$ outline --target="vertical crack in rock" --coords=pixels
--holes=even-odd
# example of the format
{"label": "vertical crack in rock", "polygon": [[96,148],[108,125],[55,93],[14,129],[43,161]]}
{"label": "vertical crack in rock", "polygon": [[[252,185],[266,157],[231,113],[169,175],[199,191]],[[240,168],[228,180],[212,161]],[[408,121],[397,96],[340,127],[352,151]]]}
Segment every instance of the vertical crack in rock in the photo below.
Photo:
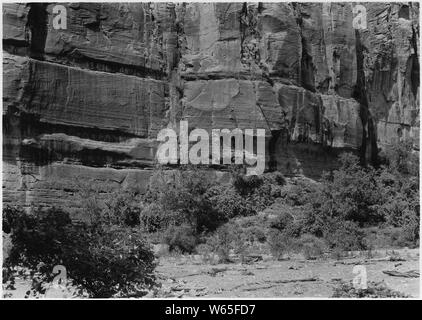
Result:
{"label": "vertical crack in rock", "polygon": [[412,92],[414,96],[415,100],[416,99],[420,84],[420,72],[419,68],[420,68],[418,56],[417,39],[419,37],[418,30],[417,32],[413,26],[412,27],[412,35],[411,44],[414,51],[414,53],[410,56],[411,60],[410,68],[411,72],[411,82]]}
{"label": "vertical crack in rock", "polygon": [[27,26],[30,31],[30,57],[36,59],[43,60],[43,58],[47,36],[48,28],[47,26],[48,22],[47,4],[41,3],[32,3],[29,10]]}
{"label": "vertical crack in rock", "polygon": [[300,82],[302,87],[312,92],[316,92],[315,87],[314,68],[312,56],[308,52],[306,39],[303,34],[303,26],[302,13],[296,4],[292,4],[294,11],[296,15],[296,20],[299,30],[299,34],[301,41],[300,64]]}
{"label": "vertical crack in rock", "polygon": [[357,80],[353,96],[360,104],[360,108],[359,113],[362,124],[363,131],[362,138],[362,143],[360,151],[360,155],[362,163],[366,163],[369,160],[374,165],[376,165],[378,161],[378,152],[375,129],[369,109],[368,101],[367,97],[365,76],[364,69],[364,54],[365,48],[361,42],[359,30],[355,30],[357,67]]}
{"label": "vertical crack in rock", "polygon": [[306,42],[305,38],[301,36],[302,49],[301,56],[301,83],[304,88],[309,90],[313,92],[315,92],[314,70],[314,68],[311,55],[308,54],[306,47]]}

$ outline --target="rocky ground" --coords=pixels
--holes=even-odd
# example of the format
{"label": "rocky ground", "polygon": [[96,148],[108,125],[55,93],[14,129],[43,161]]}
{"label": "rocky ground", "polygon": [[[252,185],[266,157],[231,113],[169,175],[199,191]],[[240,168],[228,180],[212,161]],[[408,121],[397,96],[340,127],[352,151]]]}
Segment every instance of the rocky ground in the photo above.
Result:
{"label": "rocky ground", "polygon": [[[248,264],[233,263],[225,264],[205,264],[199,255],[185,256],[160,257],[157,274],[161,287],[155,294],[151,293],[146,297],[208,298],[212,297],[221,298],[227,297],[234,298],[268,298],[273,297],[288,298],[304,298],[309,297],[324,298],[332,296],[334,288],[342,282],[350,282],[356,276],[353,272],[354,265],[363,265],[366,269],[368,282],[383,282],[389,288],[415,298],[420,296],[420,278],[387,275],[382,271],[393,270],[399,273],[415,270],[419,271],[419,250],[400,249],[402,250],[377,250],[369,260],[367,252],[353,252],[348,258],[337,260],[330,258],[314,260],[307,260],[297,257],[281,261],[275,261],[269,256],[263,255],[262,260]],[[16,286],[16,290],[4,292],[12,298],[23,298],[30,283],[18,279]],[[58,289],[51,288],[45,296],[49,298],[69,298],[70,294]]]}
{"label": "rocky ground", "polygon": [[205,265],[198,260],[190,257],[167,258],[161,259],[157,270],[162,278],[163,292],[169,296],[186,297],[258,297],[262,298],[273,297],[331,297],[334,289],[340,281],[349,282],[356,276],[353,272],[354,265],[365,265],[367,272],[367,282],[384,282],[387,287],[414,297],[419,297],[419,278],[408,278],[386,275],[383,270],[395,270],[401,272],[412,270],[419,270],[419,255],[418,250],[399,250],[393,251],[385,250],[377,252],[372,259],[365,258],[365,254],[356,253],[349,258],[341,260],[328,259],[318,260],[306,260],[297,258],[281,261],[274,261],[269,257],[264,256],[262,261],[249,264],[227,264]]}

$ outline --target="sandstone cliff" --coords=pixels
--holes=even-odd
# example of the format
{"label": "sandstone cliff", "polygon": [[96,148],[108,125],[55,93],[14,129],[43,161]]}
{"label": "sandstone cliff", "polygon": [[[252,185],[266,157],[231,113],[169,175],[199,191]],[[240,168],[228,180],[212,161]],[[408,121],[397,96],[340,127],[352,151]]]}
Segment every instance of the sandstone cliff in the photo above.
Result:
{"label": "sandstone cliff", "polygon": [[344,150],[353,150],[369,161],[376,161],[378,151],[396,139],[413,138],[415,149],[419,149],[419,7],[417,3],[363,3],[367,11],[367,29],[353,29],[353,4],[347,3],[151,3],[66,3],[67,28],[56,30],[53,25],[53,4],[3,4],[3,197],[5,203],[21,204],[28,207],[36,205],[76,207],[76,195],[82,181],[89,181],[105,194],[116,188],[136,185],[145,188],[154,161],[157,131],[165,127],[178,128],[179,119],[188,119],[190,128],[265,128],[267,133],[268,168],[277,169],[286,174],[302,174],[317,178],[324,169],[333,168],[336,154]]}

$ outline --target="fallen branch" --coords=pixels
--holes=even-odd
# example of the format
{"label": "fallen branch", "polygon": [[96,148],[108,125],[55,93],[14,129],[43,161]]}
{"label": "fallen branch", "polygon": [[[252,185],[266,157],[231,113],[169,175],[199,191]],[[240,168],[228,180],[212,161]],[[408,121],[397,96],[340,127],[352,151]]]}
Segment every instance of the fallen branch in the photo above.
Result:
{"label": "fallen branch", "polygon": [[271,285],[257,288],[247,288],[242,290],[246,291],[250,291],[254,290],[270,288],[278,284],[294,283],[299,282],[311,282],[320,281],[320,279],[316,277],[312,277],[310,278],[289,279],[285,280],[268,280],[263,282],[259,282],[247,283],[236,286],[232,288],[231,289],[231,290],[235,290],[239,288],[244,286],[259,285],[264,285],[267,283],[271,283]]}
{"label": "fallen branch", "polygon": [[[316,277],[313,277],[309,278],[303,278],[297,279],[283,280],[279,280],[271,281],[270,282],[280,284],[278,283],[285,283],[302,282],[312,282],[319,281],[320,279]],[[267,282],[269,282],[270,281],[266,281]]]}
{"label": "fallen branch", "polygon": [[349,262],[342,261],[338,261],[334,262],[334,266],[341,265],[364,265],[373,264],[374,262],[375,261],[370,261],[366,260],[362,261],[363,260],[359,261]]}
{"label": "fallen branch", "polygon": [[393,262],[406,261],[406,260],[400,257],[388,256],[387,257],[379,258],[367,259],[358,261],[350,262],[342,261],[338,261],[334,262],[334,266],[339,265],[363,265],[372,264],[376,262],[392,261]]}
{"label": "fallen branch", "polygon": [[370,261],[391,261],[395,262],[406,261],[404,258],[397,256],[389,256],[382,258],[370,259]]}
{"label": "fallen branch", "polygon": [[415,270],[408,271],[406,272],[402,272],[391,270],[382,271],[383,273],[391,276],[409,278],[419,278],[420,276],[420,275],[419,271]]}

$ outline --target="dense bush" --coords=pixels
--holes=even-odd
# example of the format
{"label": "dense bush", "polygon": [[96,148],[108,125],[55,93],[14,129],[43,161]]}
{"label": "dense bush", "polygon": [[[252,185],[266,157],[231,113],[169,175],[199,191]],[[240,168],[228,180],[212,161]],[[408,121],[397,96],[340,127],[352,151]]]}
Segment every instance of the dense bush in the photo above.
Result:
{"label": "dense bush", "polygon": [[174,225],[187,224],[191,225],[194,231],[198,234],[205,230],[214,230],[225,220],[213,207],[208,197],[207,192],[211,187],[215,185],[215,180],[211,171],[201,169],[191,166],[184,166],[177,170],[165,170],[161,168],[157,168],[154,172],[151,178],[148,192],[145,199],[146,203],[155,203],[160,206],[163,214],[171,214]]}
{"label": "dense bush", "polygon": [[105,205],[105,209],[101,212],[100,216],[107,224],[114,225],[123,225],[132,227],[140,225],[140,214],[142,210],[141,203],[141,198],[138,193],[134,190],[127,190],[125,191],[115,192],[109,197],[104,201]]}
{"label": "dense bush", "polygon": [[191,225],[183,224],[179,226],[172,225],[165,232],[163,236],[163,242],[168,245],[170,251],[177,251],[183,253],[191,253],[193,252],[198,241],[195,231]]}
{"label": "dense bush", "polygon": [[405,173],[411,170],[399,172],[395,167],[381,167],[377,169],[361,166],[357,157],[351,154],[345,153],[340,156],[340,168],[324,175],[320,184],[310,183],[304,180],[299,180],[281,190],[281,197],[263,211],[268,215],[270,231],[268,241],[272,252],[277,256],[289,252],[308,249],[301,246],[299,239],[306,234],[315,236],[314,240],[321,239],[321,247],[326,246],[336,252],[342,252],[350,250],[362,250],[372,245],[370,239],[365,239],[366,236],[362,228],[372,226],[385,229],[390,226],[400,230],[390,236],[396,238],[389,242],[396,246],[414,246],[419,244],[419,184],[417,178]]}
{"label": "dense bush", "polygon": [[314,259],[322,257],[324,253],[328,251],[328,246],[325,240],[321,238],[309,234],[305,234],[298,237],[294,237],[289,234],[285,232],[282,232],[276,229],[271,229],[268,238],[268,242],[271,253],[274,258],[279,259],[283,258],[285,254],[297,253],[301,253],[305,259]]}
{"label": "dense bush", "polygon": [[[321,184],[304,179],[295,179],[286,185],[283,177],[278,174],[267,174],[249,177],[245,176],[239,171],[232,170],[232,186],[220,187],[215,185],[208,194],[214,195],[209,198],[216,211],[227,220],[244,215],[262,212],[268,219],[268,223],[264,228],[258,227],[262,239],[267,239],[272,252],[277,256],[289,252],[301,250],[306,255],[317,255],[328,248],[338,253],[353,250],[360,250],[372,247],[371,240],[367,239],[363,228],[374,226],[383,229],[390,227],[398,228],[399,231],[391,235],[392,245],[407,246],[414,246],[419,244],[419,182],[417,177],[411,175],[414,158],[406,146],[390,154],[389,165],[376,169],[370,166],[362,166],[355,155],[348,153],[341,154],[339,158],[341,166],[336,170],[324,174]],[[246,239],[256,239],[253,235],[249,236],[244,227],[241,235]]]}
{"label": "dense bush", "polygon": [[247,176],[236,170],[232,170],[232,184],[235,189],[247,202],[256,212],[261,211],[272,204],[275,200],[281,196],[282,192],[282,187],[285,185],[286,181],[282,174],[278,172],[265,173],[265,174],[258,176]]}
{"label": "dense bush", "polygon": [[142,229],[150,233],[164,231],[170,227],[176,224],[178,219],[178,215],[172,211],[165,210],[159,203],[146,203],[143,207],[140,213],[140,224]]}
{"label": "dense bush", "polygon": [[396,227],[389,226],[385,227],[375,227],[367,228],[363,229],[365,236],[365,241],[367,249],[378,248],[390,248],[413,247],[418,242],[413,240],[409,240],[407,234],[402,227]]}
{"label": "dense bush", "polygon": [[[190,240],[198,239],[201,234],[213,232],[231,219],[241,217],[256,215],[256,208],[265,208],[266,204],[273,202],[280,193],[278,187],[284,183],[284,178],[279,174],[263,177],[247,177],[239,173],[234,172],[231,184],[218,184],[211,171],[190,166],[186,166],[177,171],[164,170],[163,168],[157,168],[152,176],[148,192],[145,198],[140,220],[145,229],[151,232],[160,231],[166,233],[165,240],[169,245],[171,239],[186,242],[187,246],[177,244],[170,246],[187,252],[191,251]],[[255,236],[261,240],[265,239],[265,235],[256,230],[251,228],[242,236],[252,240]],[[179,235],[179,226],[184,226],[180,229],[191,227],[190,236],[184,239]],[[222,228],[217,233],[222,238]]]}
{"label": "dense bush", "polygon": [[275,216],[270,218],[269,222],[269,226],[282,232],[291,227],[294,222],[294,217],[287,211],[281,211]]}
{"label": "dense bush", "polygon": [[277,259],[283,258],[284,254],[295,253],[302,253],[306,259],[316,258],[322,255],[326,251],[328,247],[325,241],[321,238],[319,238],[311,234],[303,234],[301,220],[296,217],[296,218],[291,214],[292,210],[286,210],[286,207],[280,206],[278,207],[283,210],[276,215],[271,217],[268,222],[269,230],[268,242],[272,255]]}
{"label": "dense bush", "polygon": [[332,222],[327,224],[323,232],[323,237],[327,242],[330,248],[335,248],[342,251],[361,250],[366,249],[366,243],[364,239],[364,232],[359,228],[357,224],[351,221],[346,221],[339,219],[335,219],[330,221]]}
{"label": "dense bush", "polygon": [[212,235],[207,238],[206,245],[210,248],[213,253],[217,254],[221,262],[230,262],[230,253],[232,252],[238,254],[243,257],[245,253],[247,245],[245,235],[238,224],[234,222],[230,222],[219,227]]}
{"label": "dense bush", "polygon": [[332,175],[325,174],[320,191],[312,194],[310,198],[311,208],[315,215],[325,216],[358,223],[361,227],[368,224],[375,224],[381,222],[383,218],[377,209],[380,191],[376,181],[376,171],[371,168],[364,168],[359,165],[359,159],[352,154],[346,153],[340,155],[341,169],[333,171]]}
{"label": "dense bush", "polygon": [[297,246],[300,251],[304,256],[305,259],[312,259],[320,257],[326,252],[328,248],[327,247],[326,241],[313,235],[305,234],[304,233],[297,241]]}
{"label": "dense bush", "polygon": [[281,259],[284,255],[296,251],[296,243],[295,239],[291,237],[287,234],[276,229],[270,229],[268,237],[268,242],[271,254],[276,259]]}
{"label": "dense bush", "polygon": [[[8,271],[17,266],[30,269],[38,275],[39,280],[32,283],[49,283],[54,277],[52,270],[57,265],[65,266],[68,276],[79,293],[85,292],[92,297],[133,296],[141,296],[156,283],[153,272],[155,266],[153,253],[139,232],[139,228],[130,228],[117,225],[111,225],[99,223],[91,224],[81,223],[73,223],[67,213],[57,209],[37,210],[31,215],[23,211],[6,207],[3,212],[3,231],[11,233],[12,247],[4,266]],[[42,293],[46,289],[39,285],[36,290]]]}
{"label": "dense bush", "polygon": [[267,235],[268,224],[265,218],[261,215],[252,215],[254,216],[239,217],[231,221],[236,223],[241,233],[243,233],[243,237],[247,242],[252,244],[257,243],[265,243]]}
{"label": "dense bush", "polygon": [[372,282],[368,283],[368,289],[363,289],[355,288],[352,283],[347,283],[341,282],[334,290],[332,297],[337,298],[408,298],[409,296],[400,292],[391,289],[387,287],[384,283],[380,282]]}
{"label": "dense bush", "polygon": [[320,188],[320,184],[312,180],[304,178],[297,178],[292,180],[290,184],[284,188],[281,193],[281,198],[283,199],[284,203],[288,205],[294,207],[307,205],[309,201],[309,196],[314,193]]}
{"label": "dense bush", "polygon": [[381,156],[384,156],[389,168],[393,171],[396,171],[404,175],[419,176],[419,156],[418,152],[414,152],[413,149],[414,142],[413,139],[405,139],[402,141],[396,140],[388,146],[385,151]]}
{"label": "dense bush", "polygon": [[402,141],[396,141],[386,148],[385,155],[388,167],[383,168],[379,176],[379,182],[384,192],[384,197],[379,207],[380,211],[384,216],[388,226],[399,227],[403,230],[399,241],[402,245],[415,246],[419,246],[420,214],[419,181],[419,153],[413,151],[414,143],[412,139],[406,139]]}
{"label": "dense bush", "polygon": [[341,167],[330,174],[325,174],[320,188],[306,195],[307,203],[302,228],[302,232],[313,234],[317,236],[326,238],[331,247],[340,247],[345,250],[365,248],[361,228],[372,226],[385,227],[389,226],[402,228],[404,242],[416,244],[419,240],[419,183],[416,177],[406,176],[391,167],[382,167],[378,169],[360,166],[358,158],[351,154],[346,153],[340,156]]}
{"label": "dense bush", "polygon": [[209,189],[206,196],[217,216],[226,221],[233,218],[243,216],[248,216],[256,214],[254,207],[243,198],[232,186],[228,185],[217,185],[219,186],[214,186]]}
{"label": "dense bush", "polygon": [[388,169],[384,168],[379,176],[378,181],[384,194],[380,195],[381,201],[377,208],[380,213],[384,218],[385,226],[398,227],[402,228],[402,242],[410,246],[416,246],[419,241],[420,208],[419,191],[419,182],[417,177],[408,176],[404,176],[396,171],[392,172]]}

